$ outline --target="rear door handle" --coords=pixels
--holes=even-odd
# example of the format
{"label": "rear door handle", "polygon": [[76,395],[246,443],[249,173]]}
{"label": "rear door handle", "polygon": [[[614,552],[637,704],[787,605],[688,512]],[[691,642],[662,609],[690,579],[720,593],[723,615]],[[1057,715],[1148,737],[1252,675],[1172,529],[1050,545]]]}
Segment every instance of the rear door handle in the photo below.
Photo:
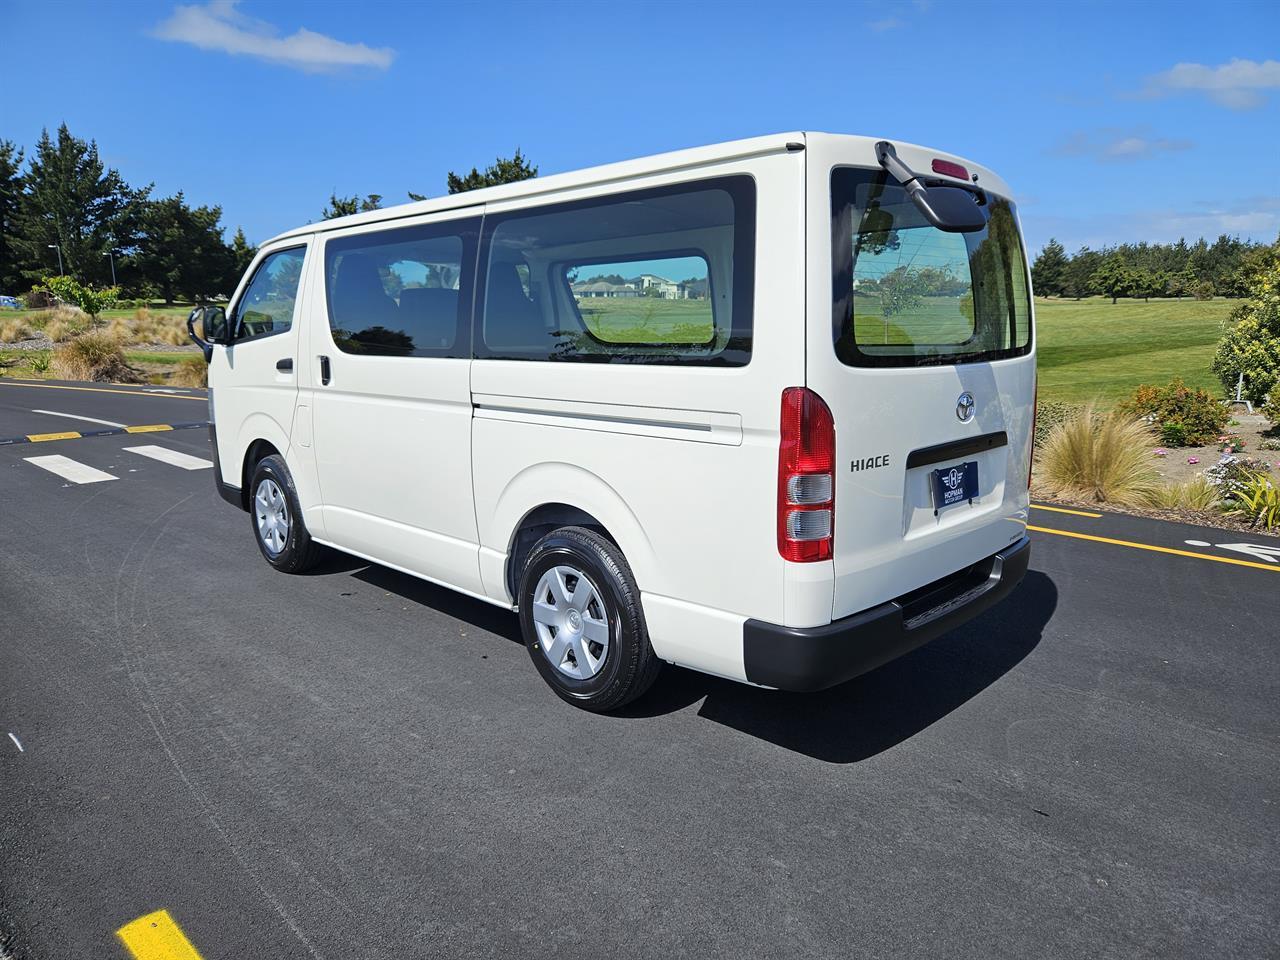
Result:
{"label": "rear door handle", "polygon": [[330,359],[326,356],[320,356],[320,373],[322,385],[329,385],[331,378]]}
{"label": "rear door handle", "polygon": [[276,366],[277,371],[288,372],[293,370],[294,363],[292,358],[285,358],[277,361]]}

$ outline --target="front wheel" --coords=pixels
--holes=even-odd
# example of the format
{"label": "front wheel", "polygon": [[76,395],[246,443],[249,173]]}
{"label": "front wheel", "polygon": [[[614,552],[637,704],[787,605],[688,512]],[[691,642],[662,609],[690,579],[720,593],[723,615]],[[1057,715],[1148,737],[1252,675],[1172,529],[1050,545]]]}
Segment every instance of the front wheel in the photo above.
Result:
{"label": "front wheel", "polygon": [[638,589],[624,556],[613,543],[590,529],[566,526],[549,533],[533,547],[519,584],[520,621],[524,640],[537,670],[557,694],[570,703],[596,712],[618,708],[640,696],[651,686],[662,664],[649,643]]}
{"label": "front wheel", "polygon": [[293,480],[282,457],[272,454],[259,461],[254,468],[250,484],[250,512],[257,544],[264,558],[276,569],[289,573],[300,573],[314,566],[323,554],[321,546],[313,542],[303,521]]}

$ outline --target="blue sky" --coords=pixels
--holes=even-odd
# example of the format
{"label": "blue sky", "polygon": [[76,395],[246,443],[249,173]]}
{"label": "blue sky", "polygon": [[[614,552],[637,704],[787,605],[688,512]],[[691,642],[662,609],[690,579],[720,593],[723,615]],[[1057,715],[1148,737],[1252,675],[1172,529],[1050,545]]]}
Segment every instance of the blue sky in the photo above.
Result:
{"label": "blue sky", "polygon": [[65,119],[77,136],[97,138],[105,158],[135,185],[153,181],[161,195],[184,189],[190,201],[221,204],[230,231],[241,224],[254,242],[318,216],[332,190],[405,200],[405,191],[444,193],[446,171],[481,166],[519,146],[546,173],[780,130],[807,129],[885,136],[938,146],[994,167],[1013,185],[1032,251],[1054,235],[1069,246],[1229,233],[1270,241],[1280,229],[1280,3],[955,3],[884,0],[874,3],[561,3],[197,2],[104,2],[0,0],[0,33],[20,40],[5,44],[6,74],[22,83],[0,106],[0,136],[27,145]]}

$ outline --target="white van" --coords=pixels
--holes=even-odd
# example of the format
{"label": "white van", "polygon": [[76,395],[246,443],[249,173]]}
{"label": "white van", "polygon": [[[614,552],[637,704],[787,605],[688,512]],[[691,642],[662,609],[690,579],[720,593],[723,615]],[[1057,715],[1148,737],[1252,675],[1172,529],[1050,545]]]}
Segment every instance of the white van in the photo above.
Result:
{"label": "white van", "polygon": [[789,132],[469,192],[307,225],[264,243],[227,308],[194,311],[190,329],[210,360],[210,407],[219,492],[250,515],[260,551],[274,568],[298,573],[327,545],[516,611],[534,665],[561,698],[595,711],[618,707],[644,692],[663,661],[769,688],[816,691],[863,673],[965,621],[1009,593],[1024,574],[1035,382],[1031,288],[1017,217],[1006,184],[988,169],[936,150],[851,136]]}

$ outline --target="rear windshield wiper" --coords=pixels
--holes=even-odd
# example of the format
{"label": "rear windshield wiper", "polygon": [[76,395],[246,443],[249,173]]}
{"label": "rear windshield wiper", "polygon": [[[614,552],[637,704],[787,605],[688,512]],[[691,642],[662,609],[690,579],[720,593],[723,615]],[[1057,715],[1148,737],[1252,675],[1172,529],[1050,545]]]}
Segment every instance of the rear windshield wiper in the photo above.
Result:
{"label": "rear windshield wiper", "polygon": [[887,141],[879,141],[875,147],[877,158],[881,166],[903,186],[913,203],[933,226],[946,232],[973,232],[983,229],[986,224],[986,216],[974,193],[964,188],[939,184],[928,186],[899,158],[893,145]]}

